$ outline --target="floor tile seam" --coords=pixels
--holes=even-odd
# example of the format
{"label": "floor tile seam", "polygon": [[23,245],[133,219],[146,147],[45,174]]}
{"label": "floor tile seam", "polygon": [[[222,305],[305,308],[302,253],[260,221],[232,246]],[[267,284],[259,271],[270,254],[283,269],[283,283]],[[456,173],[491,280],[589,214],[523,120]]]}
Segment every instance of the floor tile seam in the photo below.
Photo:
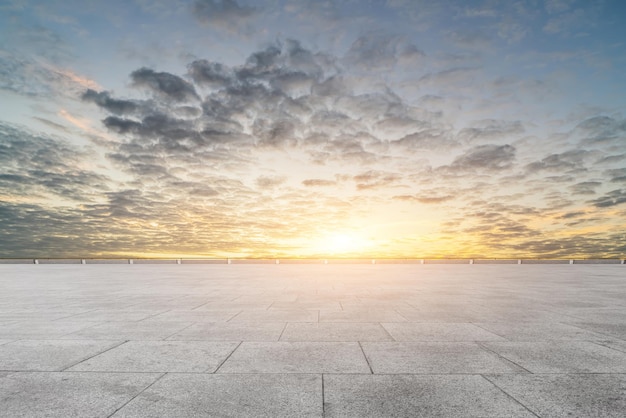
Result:
{"label": "floor tile seam", "polygon": [[59,371],[64,371],[81,363],[89,360],[95,357],[105,353],[118,347],[128,342],[128,340],[123,341],[95,354],[80,360],[60,369]]}
{"label": "floor tile seam", "polygon": [[397,341],[385,327],[383,322],[378,322],[379,326],[382,328],[385,333],[391,340],[391,342],[397,342]]}
{"label": "floor tile seam", "polygon": [[[611,349],[622,353],[626,353],[626,348],[622,350],[622,349],[617,348],[609,346],[602,343],[605,342],[605,343],[608,341],[588,341],[595,344]],[[621,340],[619,341],[623,341],[625,340]],[[1,343],[0,345],[2,345]]]}
{"label": "floor tile seam", "polygon": [[533,372],[522,366],[516,362],[510,359],[490,348],[479,342],[476,342],[475,344],[487,351],[492,353],[506,361],[520,368],[530,374],[534,374]]}
{"label": "floor tile seam", "polygon": [[482,379],[486,380],[486,381],[492,385],[504,394],[509,398],[521,406],[526,410],[536,417],[541,418],[541,416],[530,408],[530,407],[526,405],[516,398],[499,386],[484,375],[480,375]]}
{"label": "floor tile seam", "polygon": [[322,418],[325,418],[326,414],[325,401],[325,390],[324,373],[321,373],[321,384],[322,404]]}
{"label": "floor tile seam", "polygon": [[507,341],[510,341],[510,339],[504,336],[490,330],[480,325],[478,325],[479,323],[470,322],[470,324],[475,326],[486,331],[495,335],[502,338]]}
{"label": "floor tile seam", "polygon": [[174,309],[167,309],[167,310],[160,312],[157,313],[135,321],[128,321],[131,322],[141,322],[146,320],[147,319],[153,318],[159,315],[172,311]]}
{"label": "floor tile seam", "polygon": [[281,331],[281,332],[277,340],[277,342],[280,342],[285,331],[289,323],[290,322],[285,322],[285,324]]}
{"label": "floor tile seam", "polygon": [[198,323],[196,322],[191,322],[190,324],[178,330],[173,333],[162,339],[164,341],[177,341],[175,340],[169,340],[169,338],[170,338],[181,332],[182,332],[186,329],[187,329],[196,324]]}
{"label": "floor tile seam", "polygon": [[[101,325],[114,321],[94,321],[94,323],[93,324],[65,334],[58,335],[58,337],[62,338],[67,336],[71,336],[73,334],[81,332],[92,328]],[[92,322],[90,321],[85,321],[88,322]]]}
{"label": "floor tile seam", "polygon": [[89,310],[83,312],[77,313],[64,317],[62,317],[51,320],[52,322],[70,318],[72,318],[72,317],[86,314],[94,312],[100,310],[97,308]]}
{"label": "floor tile seam", "polygon": [[216,374],[218,373],[220,368],[227,362],[234,353],[243,343],[243,341],[240,341],[237,345],[226,357],[215,369],[215,370],[211,373]]}
{"label": "floor tile seam", "polygon": [[164,373],[159,376],[152,382],[130,399],[124,403],[109,415],[106,417],[109,418],[113,417],[116,413],[122,409],[136,398],[139,396],[155,384],[165,376],[168,374]]}
{"label": "floor tile seam", "polygon": [[244,312],[244,310],[241,310],[227,320],[225,322],[229,323],[230,322],[235,318]]}
{"label": "floor tile seam", "polygon": [[[579,325],[572,323],[563,323],[563,324],[575,327],[585,331],[594,333],[598,334],[602,336],[605,336],[613,338],[617,338],[621,340],[625,340],[616,336],[603,331],[598,331],[589,329]],[[604,325],[609,323],[602,323],[598,325]]]}
{"label": "floor tile seam", "polygon": [[358,344],[361,351],[367,364],[370,371],[370,374],[374,374],[373,369],[371,365],[370,361],[366,354],[362,345],[360,341],[359,340]]}

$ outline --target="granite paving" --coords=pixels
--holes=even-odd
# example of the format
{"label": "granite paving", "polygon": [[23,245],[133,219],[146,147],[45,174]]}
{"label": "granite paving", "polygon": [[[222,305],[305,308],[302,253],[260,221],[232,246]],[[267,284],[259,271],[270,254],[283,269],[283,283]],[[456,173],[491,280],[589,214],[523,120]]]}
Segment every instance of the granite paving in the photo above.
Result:
{"label": "granite paving", "polygon": [[272,263],[155,264],[145,261],[133,264],[0,264],[0,416],[15,417],[541,417],[623,417],[626,406],[626,266],[621,264],[547,263],[500,264],[427,262],[422,263]]}

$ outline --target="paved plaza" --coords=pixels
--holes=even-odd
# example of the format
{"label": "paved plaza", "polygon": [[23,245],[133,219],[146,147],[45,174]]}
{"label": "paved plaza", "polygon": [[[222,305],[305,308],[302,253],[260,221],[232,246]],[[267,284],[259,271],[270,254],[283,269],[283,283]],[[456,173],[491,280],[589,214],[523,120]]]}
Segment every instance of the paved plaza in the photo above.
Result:
{"label": "paved plaza", "polygon": [[87,265],[0,265],[0,417],[204,417],[624,417],[626,409],[626,265],[591,264],[471,264],[155,264]]}

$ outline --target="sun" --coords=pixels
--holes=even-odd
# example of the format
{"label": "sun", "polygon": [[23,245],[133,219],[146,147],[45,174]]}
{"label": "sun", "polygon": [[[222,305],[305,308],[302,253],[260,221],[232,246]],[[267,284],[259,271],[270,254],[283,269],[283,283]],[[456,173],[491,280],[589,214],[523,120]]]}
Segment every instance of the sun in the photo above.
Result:
{"label": "sun", "polygon": [[369,246],[369,240],[357,233],[347,232],[338,232],[334,233],[330,233],[321,237],[316,243],[315,245],[317,252],[329,255],[329,256],[351,254],[357,254]]}

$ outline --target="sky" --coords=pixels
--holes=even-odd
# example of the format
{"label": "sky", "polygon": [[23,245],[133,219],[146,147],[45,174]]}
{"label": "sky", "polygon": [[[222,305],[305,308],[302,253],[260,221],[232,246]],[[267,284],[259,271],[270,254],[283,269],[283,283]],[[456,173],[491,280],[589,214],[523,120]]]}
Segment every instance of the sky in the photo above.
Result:
{"label": "sky", "polygon": [[254,0],[0,0],[0,257],[178,257],[569,258],[626,257],[626,3],[616,0],[427,1],[423,0]]}

